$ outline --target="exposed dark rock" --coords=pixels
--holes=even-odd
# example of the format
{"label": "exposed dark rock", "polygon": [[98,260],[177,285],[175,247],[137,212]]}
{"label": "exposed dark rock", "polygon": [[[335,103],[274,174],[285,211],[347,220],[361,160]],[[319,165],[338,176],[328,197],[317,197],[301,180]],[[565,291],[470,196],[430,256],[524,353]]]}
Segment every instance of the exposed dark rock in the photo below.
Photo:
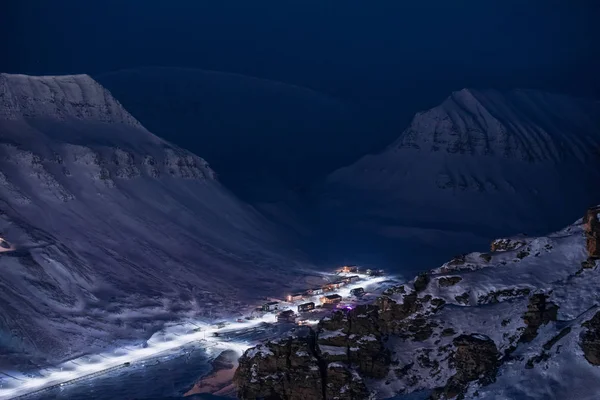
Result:
{"label": "exposed dark rock", "polygon": [[518,252],[516,256],[518,259],[522,259],[526,257],[530,254],[530,252],[525,250],[522,250]]}
{"label": "exposed dark rock", "polygon": [[600,222],[598,216],[600,213],[600,206],[596,206],[588,209],[583,219],[584,226],[584,230],[586,235],[586,243],[588,252],[591,259],[600,259]]}
{"label": "exposed dark rock", "polygon": [[480,258],[481,258],[487,262],[490,262],[492,258],[492,256],[490,254],[486,253],[482,253],[481,255],[480,253]]}
{"label": "exposed dark rock", "polygon": [[517,240],[513,239],[503,238],[505,239],[498,239],[492,242],[491,247],[491,252],[497,252],[514,250],[526,244],[524,241]]}
{"label": "exposed dark rock", "polygon": [[[346,366],[340,363],[332,363],[327,366],[326,372],[325,399],[346,400],[363,400],[368,398],[369,394],[364,382],[360,376]],[[311,398],[304,397],[304,400],[311,400]]]}
{"label": "exposed dark rock", "polygon": [[409,370],[413,367],[414,363],[410,363],[405,365],[401,368],[395,370],[395,373],[398,378],[403,378],[408,375]]}
{"label": "exposed dark rock", "polygon": [[431,303],[434,307],[439,308],[446,304],[446,301],[442,299],[438,298],[433,298],[431,301]]}
{"label": "exposed dark rock", "polygon": [[588,258],[588,259],[582,262],[581,265],[582,269],[593,269],[595,266],[595,260],[592,258]]}
{"label": "exposed dark rock", "polygon": [[418,298],[417,294],[414,292],[403,297],[403,302],[400,304],[386,296],[382,296],[375,301],[379,310],[379,320],[381,327],[383,333],[392,333],[396,331],[400,321],[401,321],[423,309],[422,301]]}
{"label": "exposed dark rock", "polygon": [[441,335],[445,337],[448,336],[452,336],[457,333],[455,331],[453,328],[446,328],[442,330]]}
{"label": "exposed dark rock", "polygon": [[469,293],[466,292],[461,295],[455,297],[455,299],[459,304],[468,305],[469,303]]}
{"label": "exposed dark rock", "polygon": [[581,324],[588,329],[581,335],[581,347],[584,353],[586,359],[591,365],[600,366],[600,312],[597,312],[591,319]]}
{"label": "exposed dark rock", "polygon": [[406,320],[407,324],[406,326],[407,334],[405,335],[399,334],[405,337],[411,337],[415,341],[424,341],[428,339],[433,335],[434,329],[437,325],[431,321],[421,317],[417,318]]}
{"label": "exposed dark rock", "polygon": [[404,285],[397,285],[386,289],[382,294],[388,296],[390,296],[394,294],[404,294],[406,293],[406,289]]}
{"label": "exposed dark rock", "polygon": [[550,357],[549,353],[543,352],[541,354],[533,357],[528,360],[525,366],[526,369],[530,369],[534,368],[535,364],[548,360]]}
{"label": "exposed dark rock", "polygon": [[456,349],[451,358],[451,362],[457,373],[450,378],[444,387],[435,390],[431,397],[433,399],[446,399],[461,398],[466,390],[470,382],[476,381],[480,384],[485,385],[494,381],[500,364],[499,360],[500,355],[494,342],[488,337],[481,335],[460,335],[452,341]]}
{"label": "exposed dark rock", "polygon": [[458,276],[454,276],[450,277],[444,277],[437,279],[437,281],[440,287],[447,287],[452,286],[462,281],[462,277]]}
{"label": "exposed dark rock", "polygon": [[314,346],[314,332],[311,331],[310,335],[302,338],[294,337],[275,343],[271,342],[246,351],[239,361],[239,365],[233,380],[237,388],[238,399],[255,399],[259,398],[272,399],[292,399],[296,400],[317,399],[324,399],[324,388],[323,381],[324,373],[322,363],[317,357]]}
{"label": "exposed dark rock", "polygon": [[523,316],[523,319],[526,325],[527,325],[520,339],[520,342],[529,342],[536,338],[539,327],[557,319],[558,306],[552,302],[548,302],[546,294],[536,294],[531,297],[528,305],[528,309]]}
{"label": "exposed dark rock", "polygon": [[430,280],[430,278],[428,274],[424,273],[420,274],[419,274],[415,280],[414,285],[415,290],[418,292],[425,290]]}
{"label": "exposed dark rock", "polygon": [[449,261],[447,265],[452,266],[461,265],[465,263],[466,261],[466,255],[462,254],[462,255],[455,256],[451,261]]}
{"label": "exposed dark rock", "polygon": [[491,304],[500,302],[504,300],[517,297],[521,297],[529,295],[531,291],[529,288],[512,288],[510,289],[505,289],[498,291],[491,292],[485,295],[478,298],[478,304]]}
{"label": "exposed dark rock", "polygon": [[544,350],[545,350],[549,351],[557,342],[571,332],[571,327],[567,327],[563,329],[555,336],[549,341],[543,345]]}

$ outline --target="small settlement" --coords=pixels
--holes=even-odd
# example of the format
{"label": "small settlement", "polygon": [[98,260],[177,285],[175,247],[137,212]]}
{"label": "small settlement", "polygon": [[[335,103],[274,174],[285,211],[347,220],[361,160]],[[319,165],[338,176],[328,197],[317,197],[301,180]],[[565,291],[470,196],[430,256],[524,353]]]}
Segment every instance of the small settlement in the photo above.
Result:
{"label": "small settlement", "polygon": [[[318,287],[309,288],[303,291],[286,296],[286,302],[293,303],[303,300],[303,299],[322,295],[320,299],[321,306],[316,306],[314,302],[306,302],[297,306],[297,313],[307,312],[319,307],[330,307],[341,302],[343,297],[338,294],[332,293],[346,285],[354,283],[360,280],[360,275],[347,275],[350,274],[356,274],[360,272],[358,266],[352,265],[347,265],[338,269],[335,273],[344,275],[333,281]],[[277,322],[294,322],[296,316],[293,310],[289,310],[278,313],[277,318]],[[265,312],[279,311],[280,302],[272,301],[262,305],[259,310]],[[350,291],[351,296],[359,297],[365,294],[364,288],[355,288]],[[368,269],[364,273],[370,276],[379,276],[383,275],[383,270],[375,270]]]}

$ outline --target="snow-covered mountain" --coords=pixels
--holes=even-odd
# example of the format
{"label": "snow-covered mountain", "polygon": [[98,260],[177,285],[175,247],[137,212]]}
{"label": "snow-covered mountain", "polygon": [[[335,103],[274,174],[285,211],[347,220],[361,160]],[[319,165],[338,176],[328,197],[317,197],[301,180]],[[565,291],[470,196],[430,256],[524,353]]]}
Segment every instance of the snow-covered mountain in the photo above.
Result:
{"label": "snow-covered mountain", "polygon": [[347,237],[352,238],[352,231],[370,231],[378,237],[389,240],[392,244],[402,238],[424,243],[432,248],[445,246],[455,252],[468,249],[494,237],[520,233],[537,234],[557,229],[570,221],[583,209],[596,202],[600,195],[600,102],[528,90],[517,90],[506,92],[471,90],[466,89],[454,93],[439,106],[416,115],[410,125],[393,144],[380,154],[368,155],[357,162],[330,175],[320,193],[322,217],[325,226],[334,226]]}
{"label": "snow-covered mountain", "polygon": [[215,179],[215,174],[203,159],[151,134],[117,102],[108,91],[87,75],[40,77],[1,74],[0,82],[0,236],[19,250],[0,254],[0,362],[23,355],[37,362],[54,361],[118,339],[129,339],[149,336],[160,324],[189,315],[218,315],[232,312],[245,300],[281,290],[303,266],[295,263],[299,255],[289,249],[284,236],[253,208],[239,201]]}
{"label": "snow-covered mountain", "polygon": [[240,398],[249,399],[272,394],[290,398],[339,399],[405,399],[588,400],[597,399],[600,390],[600,309],[597,289],[600,284],[600,207],[594,207],[575,223],[555,233],[540,237],[512,237],[493,241],[490,251],[473,253],[458,257],[427,273],[421,274],[409,282],[389,288],[371,304],[358,306],[351,310],[340,310],[321,320],[314,330],[248,349],[241,359],[235,380]]}

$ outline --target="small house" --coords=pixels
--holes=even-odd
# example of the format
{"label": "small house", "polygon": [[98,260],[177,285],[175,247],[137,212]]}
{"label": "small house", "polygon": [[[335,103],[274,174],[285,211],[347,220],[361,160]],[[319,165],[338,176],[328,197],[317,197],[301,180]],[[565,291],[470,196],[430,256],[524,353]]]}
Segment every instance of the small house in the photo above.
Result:
{"label": "small house", "polygon": [[345,282],[341,280],[339,280],[325,285],[322,287],[323,291],[323,292],[334,291],[345,285]]}
{"label": "small house", "polygon": [[277,315],[277,321],[280,322],[287,322],[294,323],[296,318],[296,316],[293,310],[289,310],[281,312]]}
{"label": "small house", "polygon": [[323,294],[324,293],[323,288],[315,288],[311,289],[308,289],[306,292],[307,295],[313,295],[311,296]]}
{"label": "small house", "polygon": [[365,294],[365,292],[363,288],[361,287],[353,289],[350,292],[350,294],[354,296],[359,297]]}
{"label": "small house", "polygon": [[350,265],[346,266],[344,266],[338,270],[340,271],[338,272],[345,273],[357,273],[358,271],[358,267],[354,265]]}
{"label": "small house", "polygon": [[322,288],[322,293],[329,292],[333,291],[337,289],[337,286],[332,283],[321,286],[323,287]]}
{"label": "small house", "polygon": [[262,311],[274,311],[279,309],[279,302],[272,301],[274,302],[270,302],[263,304],[262,309]]}
{"label": "small house", "polygon": [[330,295],[322,297],[321,298],[320,300],[322,304],[335,304],[341,302],[342,298],[343,297],[337,294],[332,294],[334,295]]}
{"label": "small house", "polygon": [[341,281],[347,284],[358,281],[360,279],[358,275],[354,275],[350,276],[347,276],[341,279]]}
{"label": "small house", "polygon": [[378,270],[367,269],[369,270],[366,270],[366,274],[370,276],[382,276],[384,273],[384,271],[380,269]]}
{"label": "small house", "polygon": [[303,299],[303,295],[302,293],[298,293],[296,294],[292,294],[287,296],[287,300],[288,302],[292,302],[299,301]]}
{"label": "small house", "polygon": [[298,312],[304,312],[309,311],[315,309],[315,303],[313,302],[307,302],[309,303],[300,304],[298,307]]}

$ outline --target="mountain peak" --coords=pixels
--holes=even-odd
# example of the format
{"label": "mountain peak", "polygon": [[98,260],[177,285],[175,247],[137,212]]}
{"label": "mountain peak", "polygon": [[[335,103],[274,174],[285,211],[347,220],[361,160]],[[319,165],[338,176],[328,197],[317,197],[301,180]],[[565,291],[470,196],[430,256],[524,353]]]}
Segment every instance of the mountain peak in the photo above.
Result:
{"label": "mountain peak", "polygon": [[117,100],[103,87],[88,75],[40,76],[34,76],[11,74],[0,74],[0,119],[13,120],[24,118],[43,119],[73,119],[122,124],[133,126],[142,126],[139,122],[125,110]]}
{"label": "mountain peak", "polygon": [[391,148],[411,148],[434,152],[440,151],[452,154],[468,154],[474,156],[487,156],[516,159],[529,162],[551,161],[560,162],[571,159],[585,161],[590,155],[590,149],[600,147],[600,136],[597,130],[597,122],[600,118],[600,102],[571,98],[567,96],[531,90],[514,90],[505,92],[494,90],[463,89],[453,93],[438,106],[416,115],[408,128]]}

